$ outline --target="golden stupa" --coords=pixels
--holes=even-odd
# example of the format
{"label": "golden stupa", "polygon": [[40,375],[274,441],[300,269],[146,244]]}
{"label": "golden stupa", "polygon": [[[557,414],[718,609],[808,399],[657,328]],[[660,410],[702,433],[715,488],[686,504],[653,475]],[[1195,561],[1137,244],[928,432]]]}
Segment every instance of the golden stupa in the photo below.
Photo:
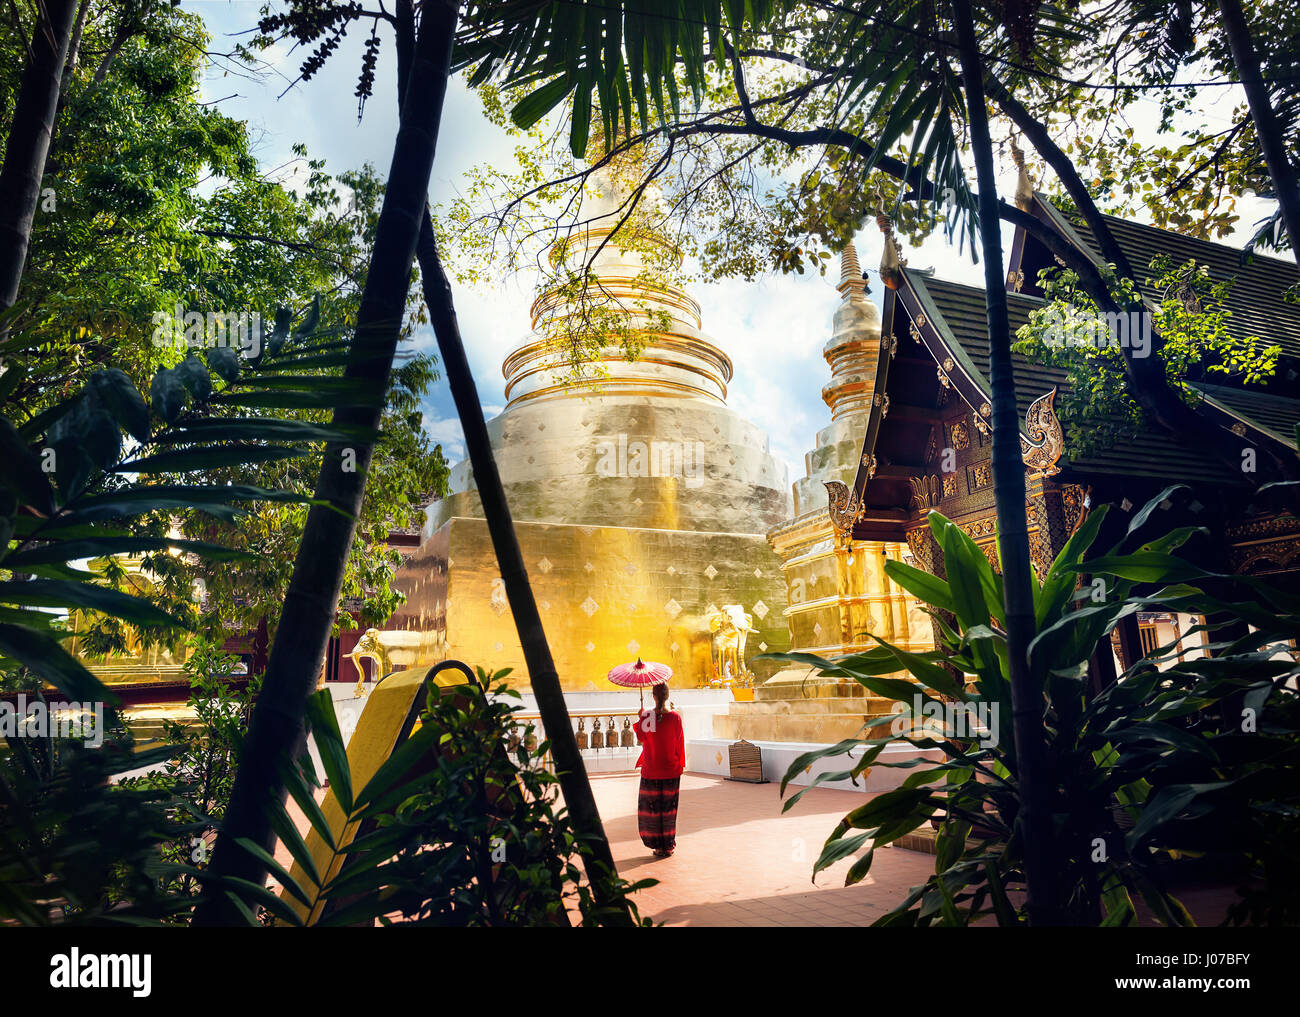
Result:
{"label": "golden stupa", "polygon": [[[765,534],[790,516],[785,466],[770,454],[767,435],[725,405],[733,362],[702,329],[700,306],[683,289],[653,272],[654,252],[674,254],[671,243],[651,227],[655,197],[650,193],[636,221],[622,221],[628,192],[615,166],[591,175],[579,226],[551,250],[556,269],[583,265],[594,254],[591,277],[576,291],[573,278],[541,292],[532,306],[533,334],[503,360],[506,406],[487,426],[532,585],[562,683],[569,690],[613,689],[604,679],[609,668],[639,657],[671,665],[676,687],[754,685],[776,670],[753,656],[789,646],[782,567]],[[527,681],[523,658],[468,461],[451,470],[448,495],[431,506],[421,543],[396,578],[408,601],[389,622],[384,637],[394,662],[425,662],[451,657],[491,669],[512,667],[521,686]],[[629,361],[618,338],[597,342],[603,375],[595,386],[572,380],[562,343],[566,313],[588,301],[633,322],[644,347]]]}
{"label": "golden stupa", "polygon": [[[816,447],[805,456],[805,475],[793,485],[793,515],[769,531],[768,538],[781,563],[788,585],[785,608],[791,649],[833,658],[866,650],[875,645],[874,635],[915,653],[932,648],[931,623],[918,602],[887,577],[885,562],[902,559],[909,554],[905,544],[837,539],[828,510],[828,485],[852,485],[858,470],[863,437],[874,401],[884,398],[876,392],[876,369],[882,329],[879,310],[871,300],[853,243],[841,255],[840,303],[833,315],[830,338],[822,350],[832,374],[821,395],[831,413],[831,422],[816,435]],[[813,667],[794,664],[769,677],[755,691],[752,700],[730,703],[727,714],[713,718],[714,736],[728,740],[831,743],[859,735],[864,721],[890,713],[891,703],[870,695],[853,680],[818,677]]]}

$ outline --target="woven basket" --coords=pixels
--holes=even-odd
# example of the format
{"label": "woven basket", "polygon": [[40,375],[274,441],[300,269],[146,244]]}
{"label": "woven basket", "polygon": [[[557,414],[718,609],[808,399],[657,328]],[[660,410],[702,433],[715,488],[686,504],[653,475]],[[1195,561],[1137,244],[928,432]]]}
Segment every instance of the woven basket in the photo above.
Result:
{"label": "woven basket", "polygon": [[741,740],[729,746],[729,775],[727,779],[755,783],[765,783],[762,773],[761,752],[759,747],[745,740]]}

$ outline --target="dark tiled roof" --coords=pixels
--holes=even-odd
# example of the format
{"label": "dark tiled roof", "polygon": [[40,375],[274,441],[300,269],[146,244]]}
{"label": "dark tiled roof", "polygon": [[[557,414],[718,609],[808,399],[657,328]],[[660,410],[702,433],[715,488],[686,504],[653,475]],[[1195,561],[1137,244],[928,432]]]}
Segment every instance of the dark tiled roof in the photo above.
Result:
{"label": "dark tiled roof", "polygon": [[1233,387],[1198,382],[1193,385],[1206,396],[1233,414],[1270,431],[1279,439],[1292,445],[1296,443],[1296,427],[1300,422],[1300,400]]}
{"label": "dark tiled roof", "polygon": [[[1155,227],[1106,216],[1111,232],[1131,263],[1143,295],[1157,304],[1163,296],[1145,281],[1152,259],[1159,254],[1168,254],[1177,266],[1191,259],[1206,267],[1214,280],[1235,279],[1224,305],[1231,313],[1225,326],[1238,338],[1253,336],[1281,345],[1284,353],[1300,358],[1300,305],[1284,302],[1283,292],[1300,281],[1300,271],[1294,261],[1258,255],[1247,265],[1240,264],[1240,250],[1227,245],[1185,236]],[[1037,197],[1058,217],[1069,225],[1089,251],[1102,261],[1100,249],[1088,225],[1055,208],[1043,194]]]}
{"label": "dark tiled roof", "polygon": [[[1133,475],[1162,479],[1183,480],[1200,479],[1218,483],[1237,479],[1224,477],[1222,468],[1195,450],[1184,447],[1171,438],[1153,431],[1086,457],[1070,459],[1068,445],[1060,466],[1090,473]],[[984,290],[909,272],[906,277],[945,340],[960,347],[961,355],[979,376],[974,379],[987,396],[991,398],[989,379],[989,349]],[[1070,389],[1065,370],[1036,363],[1022,355],[1013,353],[1017,401],[1022,420],[1030,404],[1056,386],[1062,394]],[[1043,303],[1038,298],[1008,293],[1008,309],[1012,333],[1027,322],[1030,311]],[[1258,398],[1250,393],[1236,392],[1247,401]],[[1300,407],[1291,400],[1281,400],[1296,409]],[[956,349],[953,354],[963,360]]]}

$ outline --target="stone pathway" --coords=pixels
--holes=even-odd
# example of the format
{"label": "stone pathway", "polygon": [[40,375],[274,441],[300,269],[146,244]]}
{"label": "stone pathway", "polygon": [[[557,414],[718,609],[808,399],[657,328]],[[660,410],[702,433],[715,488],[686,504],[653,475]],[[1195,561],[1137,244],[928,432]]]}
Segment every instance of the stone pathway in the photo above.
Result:
{"label": "stone pathway", "polygon": [[635,896],[641,912],[668,926],[866,926],[896,906],[912,886],[919,885],[933,870],[934,856],[897,848],[879,850],[867,878],[851,888],[842,885],[852,859],[843,860],[810,882],[813,865],[827,836],[844,814],[868,800],[864,794],[813,788],[784,816],[778,783],[755,785],[688,773],[683,778],[676,853],[668,859],[654,859],[637,834],[636,805],[638,775],[593,776],[592,786],[621,876],[632,881],[650,876],[660,884]]}

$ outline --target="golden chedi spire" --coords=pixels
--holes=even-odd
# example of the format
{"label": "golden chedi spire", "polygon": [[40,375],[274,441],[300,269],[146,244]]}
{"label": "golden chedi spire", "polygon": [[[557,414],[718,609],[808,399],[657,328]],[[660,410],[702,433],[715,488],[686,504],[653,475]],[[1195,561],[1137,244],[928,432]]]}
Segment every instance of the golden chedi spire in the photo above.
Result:
{"label": "golden chedi spire", "polygon": [[876,223],[884,238],[879,274],[882,282],[888,289],[897,290],[902,282],[902,269],[906,267],[907,261],[901,257],[901,250],[896,239],[892,221],[885,213],[882,200],[877,196]]}
{"label": "golden chedi spire", "polygon": [[507,408],[538,399],[582,399],[594,393],[699,399],[724,403],[733,368],[730,358],[703,332],[700,304],[673,280],[682,254],[661,228],[666,212],[661,194],[653,183],[637,192],[643,156],[622,152],[590,174],[576,224],[566,237],[550,249],[555,274],[531,306],[533,335],[504,359]]}
{"label": "golden chedi spire", "polygon": [[851,243],[841,252],[840,279],[836,287],[841,298],[832,317],[830,337],[823,347],[823,355],[830,368],[831,379],[822,389],[822,398],[831,411],[831,423],[817,432],[815,449],[805,455],[806,475],[794,482],[792,489],[795,519],[809,512],[826,513],[826,481],[852,484],[861,452],[861,444],[875,392],[876,368],[881,332],[880,311],[872,300],[855,245]]}
{"label": "golden chedi spire", "polygon": [[860,267],[855,246],[850,242],[841,254],[841,278],[837,288],[843,298],[833,317],[831,338],[824,347],[823,354],[831,368],[832,381],[822,389],[823,399],[831,409],[833,420],[868,411],[874,388],[875,364],[881,329],[879,310],[869,298],[869,286]]}

